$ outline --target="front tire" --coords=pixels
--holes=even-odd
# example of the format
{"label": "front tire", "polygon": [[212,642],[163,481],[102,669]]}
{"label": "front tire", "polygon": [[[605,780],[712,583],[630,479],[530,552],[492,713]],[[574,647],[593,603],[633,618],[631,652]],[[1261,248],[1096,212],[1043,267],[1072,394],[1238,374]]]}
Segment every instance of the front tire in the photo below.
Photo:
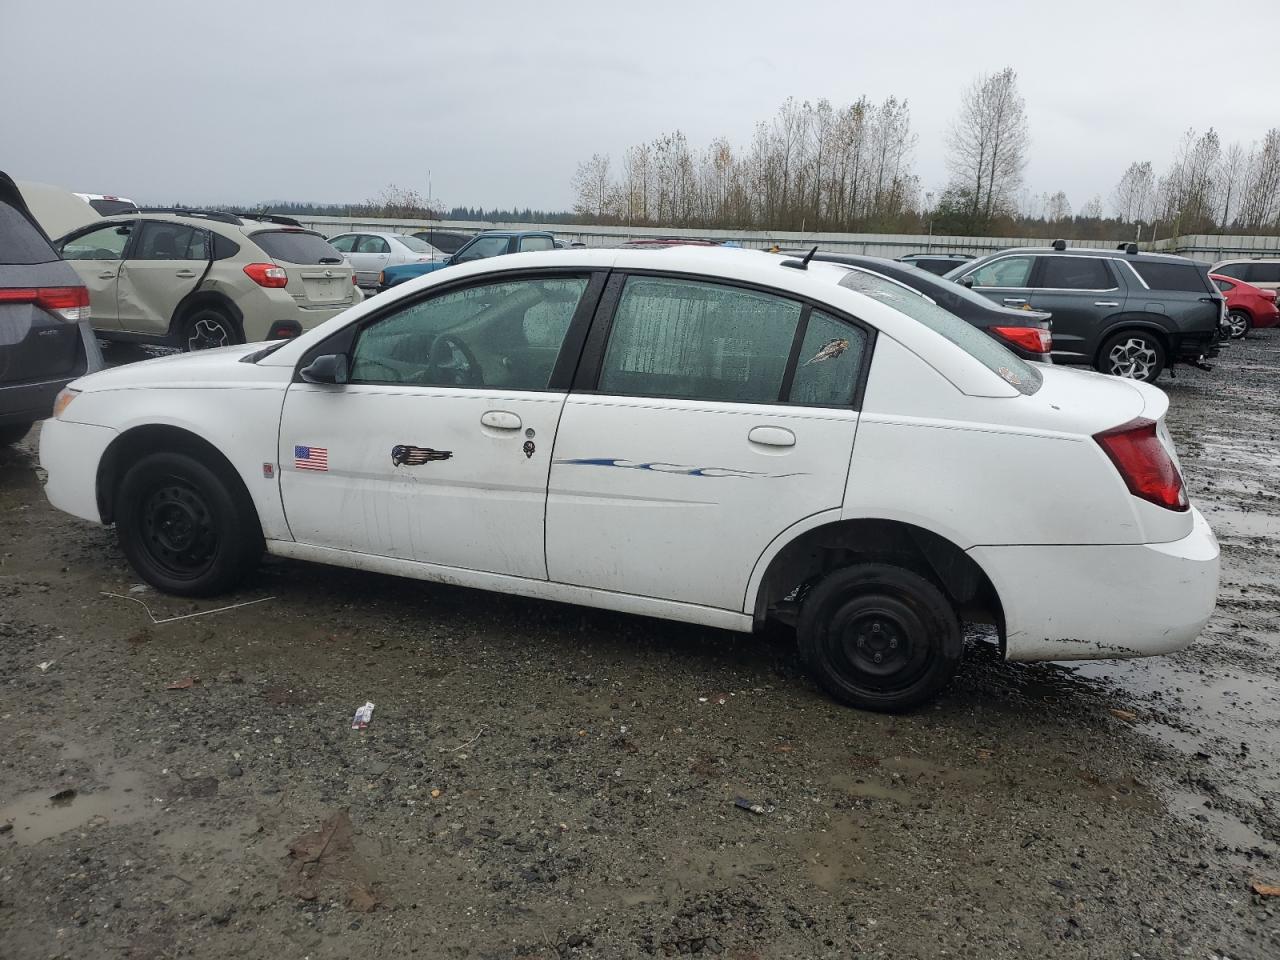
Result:
{"label": "front tire", "polygon": [[1141,330],[1127,330],[1116,334],[1106,340],[1100,350],[1098,368],[1103,373],[1148,383],[1155,382],[1167,363],[1165,349],[1160,341],[1154,334]]}
{"label": "front tire", "polygon": [[933,583],[911,571],[885,563],[864,563],[834,571],[821,580],[807,595],[801,608],[797,630],[801,658],[814,680],[838,701],[854,707],[881,712],[902,712],[932,701],[954,675],[962,657],[963,643],[959,622],[948,600]]}
{"label": "front tire", "polygon": [[118,486],[115,504],[115,520],[121,549],[144,580],[164,592],[186,596],[207,596],[228,591],[255,567],[263,549],[258,520],[246,492],[205,463],[188,453],[168,452],[144,456],[129,469]]}
{"label": "front tire", "polygon": [[1228,326],[1231,339],[1240,339],[1244,338],[1252,327],[1251,317],[1243,311],[1239,310],[1231,310],[1228,315]]}
{"label": "front tire", "polygon": [[178,346],[185,352],[216,348],[241,343],[243,338],[235,321],[224,311],[212,306],[197,306],[184,317],[179,329]]}

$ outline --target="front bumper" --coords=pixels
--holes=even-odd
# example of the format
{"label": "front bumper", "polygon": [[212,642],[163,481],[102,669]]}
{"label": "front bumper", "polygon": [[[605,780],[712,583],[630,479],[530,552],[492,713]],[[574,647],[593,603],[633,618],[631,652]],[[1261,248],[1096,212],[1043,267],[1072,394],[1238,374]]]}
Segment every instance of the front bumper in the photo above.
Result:
{"label": "front bumper", "polygon": [[1215,608],[1219,578],[1219,546],[1203,515],[1192,507],[1193,528],[1186,537],[1169,543],[1101,546],[1014,546],[974,547],[968,552],[993,581],[1002,604],[1005,622],[1005,656],[1020,661],[1125,658],[1167,654],[1188,646],[1200,633]]}
{"label": "front bumper", "polygon": [[96,523],[102,522],[97,498],[97,479],[98,467],[107,448],[117,435],[116,431],[106,427],[78,423],[60,419],[48,419],[40,430],[39,461],[46,474],[45,493],[51,504],[59,510]]}

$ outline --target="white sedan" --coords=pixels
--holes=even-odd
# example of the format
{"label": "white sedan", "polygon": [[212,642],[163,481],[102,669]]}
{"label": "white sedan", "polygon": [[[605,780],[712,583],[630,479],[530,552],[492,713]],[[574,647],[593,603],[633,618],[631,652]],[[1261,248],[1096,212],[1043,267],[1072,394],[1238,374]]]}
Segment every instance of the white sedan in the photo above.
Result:
{"label": "white sedan", "polygon": [[391,232],[360,232],[341,234],[329,239],[329,243],[341,253],[354,270],[357,284],[363,288],[377,289],[381,272],[388,267],[411,263],[434,262],[446,260],[448,256],[419,237]]}
{"label": "white sedan", "polygon": [[482,260],[412,280],[289,341],[233,347],[124,366],[73,382],[40,434],[48,497],[56,507],[90,521],[115,524],[125,554],[156,588],[183,596],[222,593],[253,572],[262,553],[747,631],[771,618],[795,624],[802,660],[829,693],[856,707],[899,711],[928,701],[947,683],[962,657],[962,621],[995,623],[1009,660],[1133,657],[1177,651],[1195,639],[1215,606],[1219,547],[1203,518],[1189,503],[1164,419],[1167,396],[1146,384],[1027,363],[917,293],[863,272],[743,250],[679,247],[644,250],[566,250]]}

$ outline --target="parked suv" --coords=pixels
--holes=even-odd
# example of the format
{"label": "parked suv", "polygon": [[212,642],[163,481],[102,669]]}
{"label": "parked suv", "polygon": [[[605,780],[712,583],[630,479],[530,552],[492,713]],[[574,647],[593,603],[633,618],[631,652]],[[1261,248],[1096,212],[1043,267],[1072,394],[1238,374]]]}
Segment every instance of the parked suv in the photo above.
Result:
{"label": "parked suv", "polygon": [[15,443],[27,433],[34,421],[51,416],[56,394],[73,379],[101,368],[102,358],[89,323],[89,293],[73,269],[61,261],[48,238],[31,213],[19,188],[10,177],[0,172],[0,445]]}
{"label": "parked suv", "polygon": [[1207,266],[1178,256],[1139,253],[1133,243],[1114,250],[1072,248],[1059,239],[1050,248],[1016,248],[990,254],[945,275],[1002,305],[1018,308],[1026,306],[1053,314],[1053,357],[1055,362],[1090,365],[1101,372],[1148,382],[1153,382],[1166,367],[1181,361],[1198,365],[1218,353],[1220,330],[1225,329],[1226,311],[1223,295],[1209,279]]}
{"label": "parked suv", "polygon": [[298,335],[364,298],[353,282],[352,268],[319,233],[276,222],[278,218],[183,210],[111,217],[74,231],[57,241],[58,252],[74,267],[90,291],[94,329],[104,338],[165,344],[192,350]]}
{"label": "parked suv", "polygon": [[942,275],[974,259],[973,254],[925,253],[923,254],[912,254],[898,258],[900,262],[907,263],[934,274]]}
{"label": "parked suv", "polygon": [[1248,260],[1228,260],[1217,263],[1212,268],[1210,272],[1245,282],[1259,288],[1280,291],[1280,259],[1250,259]]}

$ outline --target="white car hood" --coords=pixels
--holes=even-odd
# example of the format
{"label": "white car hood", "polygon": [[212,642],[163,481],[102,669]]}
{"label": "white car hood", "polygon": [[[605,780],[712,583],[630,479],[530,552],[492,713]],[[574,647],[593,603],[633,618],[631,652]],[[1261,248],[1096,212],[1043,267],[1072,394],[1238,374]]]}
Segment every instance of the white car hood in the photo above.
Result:
{"label": "white car hood", "polygon": [[241,358],[266,346],[262,343],[252,343],[195,352],[168,355],[112,368],[75,380],[70,387],[85,392],[158,387],[177,388],[203,388],[223,386],[249,386],[267,383],[287,383],[291,377],[291,368],[271,367],[241,362]]}

